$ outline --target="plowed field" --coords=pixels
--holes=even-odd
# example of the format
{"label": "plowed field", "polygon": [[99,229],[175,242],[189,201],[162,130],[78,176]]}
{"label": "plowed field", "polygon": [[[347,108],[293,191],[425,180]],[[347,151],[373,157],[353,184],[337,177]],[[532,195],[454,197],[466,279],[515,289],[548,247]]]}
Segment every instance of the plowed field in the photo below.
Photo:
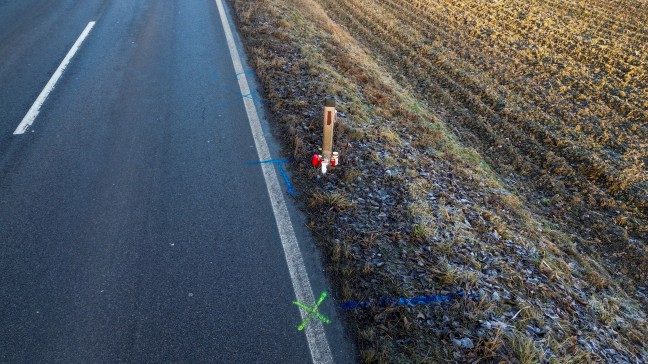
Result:
{"label": "plowed field", "polygon": [[576,230],[581,237],[597,245],[602,255],[642,264],[630,247],[648,242],[648,175],[646,167],[648,154],[648,4],[640,1],[527,1],[331,0],[319,0],[328,13],[366,46],[401,83],[408,85],[433,109],[444,115],[463,140],[479,150],[504,179],[534,202],[545,215]]}
{"label": "plowed field", "polygon": [[[289,167],[311,229],[326,260],[326,269],[335,288],[330,297],[338,302],[364,301],[363,308],[345,310],[343,316],[355,340],[359,359],[365,362],[511,362],[515,363],[646,362],[648,280],[648,4],[641,0],[584,1],[384,0],[231,0],[271,120],[281,133],[286,154],[295,158]],[[321,144],[321,105],[326,96],[335,98],[342,117],[336,126],[335,147],[340,153],[342,164],[323,176],[310,166],[309,159]],[[461,292],[468,294],[464,299],[426,305],[384,304],[384,298],[407,298]]]}

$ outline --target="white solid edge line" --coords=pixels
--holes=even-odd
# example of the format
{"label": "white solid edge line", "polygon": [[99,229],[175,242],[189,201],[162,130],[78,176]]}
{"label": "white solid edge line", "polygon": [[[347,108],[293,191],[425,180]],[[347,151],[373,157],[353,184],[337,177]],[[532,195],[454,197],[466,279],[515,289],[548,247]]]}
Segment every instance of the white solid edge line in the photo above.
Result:
{"label": "white solid edge line", "polygon": [[[306,304],[314,304],[315,300],[303,259],[273,164],[261,164],[262,170],[271,202],[295,294],[297,300]],[[305,328],[305,332],[310,350],[313,363],[334,363],[331,352],[322,323],[318,320],[311,320]],[[229,21],[225,12],[222,0],[215,0],[217,5],[236,74],[239,74],[238,81],[241,92],[244,96],[250,93],[249,86],[233,36]],[[260,160],[267,160],[271,159],[267,143],[264,136],[254,102],[248,98],[243,98],[244,103],[257,151]],[[306,317],[307,313],[300,309],[302,320]]]}
{"label": "white solid edge line", "polygon": [[53,89],[71,60],[95,24],[95,21],[90,21],[65,57],[50,79],[16,129],[13,134],[16,135],[23,134],[32,124],[38,115],[41,107]]}

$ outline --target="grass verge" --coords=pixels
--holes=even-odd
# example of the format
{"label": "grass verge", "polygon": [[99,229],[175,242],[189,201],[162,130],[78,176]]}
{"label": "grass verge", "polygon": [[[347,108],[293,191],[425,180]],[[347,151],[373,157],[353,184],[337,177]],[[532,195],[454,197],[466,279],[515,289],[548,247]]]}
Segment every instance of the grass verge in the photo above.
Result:
{"label": "grass verge", "polygon": [[[533,213],[524,197],[516,194],[473,148],[459,142],[447,126],[445,116],[391,76],[391,72],[373,57],[369,48],[350,35],[343,26],[333,21],[319,3],[311,0],[231,1],[251,62],[262,86],[270,121],[281,130],[286,154],[295,156],[298,162],[291,166],[305,211],[311,219],[310,226],[327,261],[328,274],[335,285],[335,299],[365,301],[388,297],[403,297],[463,291],[480,295],[478,300],[460,300],[428,306],[380,306],[346,311],[343,316],[356,341],[360,362],[510,361],[515,362],[648,361],[645,338],[648,333],[645,308],[619,285],[620,280],[608,272],[604,263],[591,256],[576,236]],[[334,96],[343,115],[336,132],[336,144],[342,156],[342,166],[323,177],[308,165],[308,157],[317,150],[321,136],[321,104],[326,96]]]}

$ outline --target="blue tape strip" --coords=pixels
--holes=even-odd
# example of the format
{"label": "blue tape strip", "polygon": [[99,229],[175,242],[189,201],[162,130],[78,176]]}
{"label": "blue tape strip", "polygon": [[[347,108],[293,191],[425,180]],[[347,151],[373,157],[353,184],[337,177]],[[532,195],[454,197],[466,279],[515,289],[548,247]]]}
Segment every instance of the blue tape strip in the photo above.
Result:
{"label": "blue tape strip", "polygon": [[373,305],[387,306],[392,305],[406,305],[411,307],[415,305],[424,305],[436,302],[444,302],[460,298],[466,295],[462,292],[445,295],[418,296],[411,298],[382,298],[373,304],[368,302],[349,301],[340,305],[341,309],[366,308],[370,307]]}
{"label": "blue tape strip", "polygon": [[296,193],[287,174],[283,168],[281,164],[277,164],[277,166],[286,183],[288,190],[288,191],[292,196],[296,196]]}

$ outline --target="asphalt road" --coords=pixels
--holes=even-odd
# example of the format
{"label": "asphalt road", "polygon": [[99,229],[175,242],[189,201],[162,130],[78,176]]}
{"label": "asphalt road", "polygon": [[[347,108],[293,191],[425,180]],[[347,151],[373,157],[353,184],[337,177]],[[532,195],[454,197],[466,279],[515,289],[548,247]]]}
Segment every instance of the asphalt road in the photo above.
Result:
{"label": "asphalt road", "polygon": [[[259,160],[217,8],[213,0],[173,1],[139,0],[0,0],[0,362],[13,363],[167,362],[304,363],[312,361],[306,336],[296,329],[301,320],[282,245],[261,168],[244,162]],[[12,134],[90,20],[96,24],[49,95],[33,124],[23,136]],[[311,242],[301,226],[302,218],[291,204],[290,209],[315,293],[328,289]],[[352,361],[353,355],[330,300],[320,310],[335,321],[325,330],[336,363]]]}

